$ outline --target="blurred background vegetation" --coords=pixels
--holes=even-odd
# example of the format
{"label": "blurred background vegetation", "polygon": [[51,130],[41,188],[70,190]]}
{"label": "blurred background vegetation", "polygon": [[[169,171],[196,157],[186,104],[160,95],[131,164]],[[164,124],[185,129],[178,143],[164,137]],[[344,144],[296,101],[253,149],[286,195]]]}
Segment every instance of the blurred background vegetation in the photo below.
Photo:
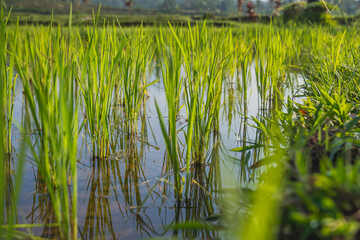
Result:
{"label": "blurred background vegetation", "polygon": [[[331,15],[339,20],[338,23],[343,23],[352,22],[355,17],[360,14],[360,0],[331,0],[327,1],[328,7],[325,7],[324,1],[309,0],[307,1],[285,0],[255,0],[251,1],[245,0],[35,0],[31,1],[17,0],[4,0],[7,7],[12,10],[14,19],[20,15],[20,23],[25,22],[29,23],[33,22],[42,23],[46,23],[47,15],[51,13],[64,15],[63,22],[67,22],[66,14],[68,14],[71,2],[75,16],[75,21],[86,22],[91,19],[83,16],[89,14],[101,4],[102,6],[102,16],[115,17],[121,22],[146,23],[152,24],[162,22],[167,23],[168,20],[186,23],[192,20],[200,20],[206,18],[213,20],[230,22],[233,21],[249,21],[254,19],[249,19],[249,2],[253,6],[253,10],[256,15],[258,21],[270,21],[270,16],[282,16],[283,21],[293,20],[310,21],[314,23],[319,22],[327,22],[328,16],[321,17],[322,14],[331,11]],[[76,20],[76,15],[80,18]]]}
{"label": "blurred background vegetation", "polygon": [[[72,2],[74,4],[81,5],[86,9],[85,5],[92,5],[97,6],[101,4],[104,6],[126,9],[131,4],[133,9],[140,10],[163,11],[163,10],[172,11],[189,11],[200,12],[209,11],[215,13],[222,13],[233,14],[237,13],[238,2],[242,2],[244,6],[247,4],[248,0],[204,0],[36,0],[32,1],[16,0],[6,0],[6,4],[21,7],[30,7],[39,4],[43,5],[44,7],[59,6],[59,4]],[[359,0],[328,0],[327,2],[339,6],[339,8],[347,14],[354,14],[359,13]],[[252,2],[260,13],[272,13],[275,0],[253,0]],[[281,1],[282,5],[300,1],[294,0],[285,0]],[[307,2],[316,2],[311,0],[310,0]]]}

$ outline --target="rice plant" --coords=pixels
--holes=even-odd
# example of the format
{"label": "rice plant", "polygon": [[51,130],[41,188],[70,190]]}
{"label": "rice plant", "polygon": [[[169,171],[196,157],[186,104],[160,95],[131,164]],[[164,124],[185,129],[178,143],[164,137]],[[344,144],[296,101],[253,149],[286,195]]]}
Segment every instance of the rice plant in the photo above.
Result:
{"label": "rice plant", "polygon": [[182,186],[180,174],[180,167],[178,143],[178,135],[177,126],[176,122],[180,104],[180,95],[182,86],[180,74],[181,62],[179,58],[179,52],[174,53],[167,49],[162,36],[162,31],[157,37],[157,41],[160,48],[165,49],[164,55],[166,56],[164,63],[161,64],[161,67],[163,79],[163,84],[165,89],[166,97],[167,108],[168,122],[168,131],[165,124],[164,118],[157,103],[155,102],[161,128],[165,143],[166,144],[167,154],[170,160],[170,164],[174,172],[174,180],[175,194],[177,195],[177,199],[180,199],[182,195]]}
{"label": "rice plant", "polygon": [[129,39],[125,47],[126,50],[123,53],[124,62],[122,64],[121,80],[120,89],[120,94],[123,98],[122,103],[124,114],[125,128],[127,132],[134,134],[137,132],[137,124],[143,104],[148,97],[146,89],[150,86],[159,81],[147,82],[152,72],[150,62],[153,58],[154,52],[154,48],[152,47],[151,34],[145,34],[143,28],[139,28],[136,33],[136,37]]}
{"label": "rice plant", "polygon": [[[34,146],[28,137],[28,145],[33,159],[46,183],[47,189],[52,202],[59,228],[63,229],[60,233],[60,237],[69,239],[77,237],[77,216],[76,212],[77,200],[77,168],[76,164],[78,131],[78,101],[75,85],[76,68],[77,62],[71,57],[74,50],[65,47],[70,42],[71,34],[71,26],[69,29],[69,37],[62,35],[59,27],[55,36],[52,33],[53,29],[51,24],[48,29],[40,29],[33,40],[27,31],[26,43],[29,53],[27,61],[22,62],[18,55],[16,59],[16,68],[23,85],[24,91],[29,109],[31,113],[31,119],[28,119],[29,123],[33,122],[38,139],[38,144]],[[68,184],[72,183],[72,201],[69,197]],[[33,45],[34,41],[38,44]]]}
{"label": "rice plant", "polygon": [[89,130],[92,148],[93,156],[100,157],[104,157],[109,154],[110,146],[110,116],[116,79],[117,68],[120,63],[122,52],[122,47],[126,41],[121,42],[120,48],[115,48],[113,41],[107,41],[107,32],[105,26],[99,36],[96,26],[99,15],[98,11],[92,30],[88,28],[87,37],[90,40],[87,47],[80,41],[80,48],[78,53],[80,56],[79,61],[80,75],[78,79],[86,111],[86,123]]}
{"label": "rice plant", "polygon": [[12,151],[12,130],[13,118],[14,100],[16,93],[15,88],[17,77],[14,73],[15,57],[15,51],[17,43],[18,37],[17,38],[18,30],[18,24],[17,24],[13,34],[9,36],[7,28],[7,22],[9,18],[10,14],[5,17],[3,8],[1,5],[1,47],[1,57],[0,63],[1,69],[0,75],[1,81],[1,94],[2,102],[1,111],[3,111],[5,134],[5,151],[10,154]]}

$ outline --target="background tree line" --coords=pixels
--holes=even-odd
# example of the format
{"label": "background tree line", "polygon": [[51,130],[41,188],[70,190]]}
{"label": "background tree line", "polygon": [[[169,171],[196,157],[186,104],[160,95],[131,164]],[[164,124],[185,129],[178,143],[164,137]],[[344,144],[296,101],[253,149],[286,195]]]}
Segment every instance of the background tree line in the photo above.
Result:
{"label": "background tree line", "polygon": [[[237,13],[238,9],[238,0],[36,0],[39,1],[49,1],[68,2],[90,4],[100,4],[107,6],[112,6],[122,8],[129,6],[128,2],[131,2],[131,8],[139,10],[170,10],[174,11],[179,10],[188,10],[204,12],[211,12],[216,13],[220,12],[229,13]],[[359,12],[360,0],[327,0],[330,4],[338,5],[343,12],[347,14],[355,14]],[[272,13],[276,0],[253,0],[251,1],[256,7],[256,12],[262,14],[268,14]],[[299,1],[297,0],[280,0],[282,6],[288,3]],[[249,0],[242,0],[243,8],[244,13],[246,10],[246,5]],[[320,0],[305,0],[303,1],[314,2]],[[24,0],[13,0],[16,1],[26,1]]]}

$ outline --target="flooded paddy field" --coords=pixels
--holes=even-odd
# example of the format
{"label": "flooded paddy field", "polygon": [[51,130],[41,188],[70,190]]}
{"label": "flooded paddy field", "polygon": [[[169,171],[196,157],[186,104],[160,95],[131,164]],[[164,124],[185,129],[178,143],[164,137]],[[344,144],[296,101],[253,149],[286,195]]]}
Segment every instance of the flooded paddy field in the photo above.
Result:
{"label": "flooded paddy field", "polygon": [[[260,115],[259,96],[255,79],[254,66],[252,66],[248,93],[249,99],[241,104],[240,96],[232,96],[228,93],[233,90],[224,88],[221,94],[223,107],[220,120],[220,132],[210,133],[211,143],[206,158],[202,166],[192,167],[190,172],[192,180],[189,184],[190,196],[177,202],[172,185],[174,171],[170,168],[166,153],[166,146],[164,142],[154,101],[159,103],[162,112],[166,117],[167,110],[164,87],[161,80],[150,87],[138,120],[136,137],[122,131],[121,126],[113,126],[116,132],[112,137],[114,149],[109,155],[103,158],[93,157],[90,149],[91,141],[86,130],[82,131],[78,141],[77,165],[78,183],[78,204],[77,211],[79,236],[84,239],[102,238],[107,239],[134,239],[156,237],[178,237],[215,238],[227,235],[224,230],[195,230],[175,230],[169,227],[177,223],[200,221],[211,224],[220,224],[220,211],[223,199],[227,194],[223,191],[241,186],[252,187],[256,181],[250,178],[254,171],[250,169],[253,161],[262,157],[262,152],[249,151],[248,156],[229,151],[230,149],[259,141],[259,131],[245,124],[254,122],[241,115],[241,108],[249,108],[248,116],[256,116]],[[35,236],[50,238],[57,238],[59,229],[55,226],[44,227],[40,224],[50,224],[56,222],[53,207],[44,182],[32,158],[28,157],[25,167],[22,188],[17,209],[18,224],[39,224],[41,225],[30,229]],[[17,94],[14,103],[14,120],[20,123],[26,114],[25,97],[22,91],[21,82],[17,82],[16,90]],[[187,122],[185,110],[180,112],[176,122],[179,129],[186,127]],[[21,132],[14,125],[13,137],[18,143],[21,139]],[[180,176],[186,176],[185,164],[181,164]],[[14,146],[14,164],[16,161],[16,153],[20,147],[16,142]],[[244,157],[248,158],[243,166],[248,169],[241,169],[239,162]],[[153,81],[162,78],[153,73],[148,80]],[[179,142],[184,143],[185,137],[179,134]],[[290,77],[296,81],[300,77],[294,74]],[[229,103],[231,96],[234,102],[233,107]],[[228,87],[237,84],[229,81]],[[37,137],[33,135],[33,142],[35,145]],[[115,112],[112,117],[117,117]]]}
{"label": "flooded paddy field", "polygon": [[[1,165],[5,166],[1,176],[1,238],[94,239],[186,238],[193,239],[256,239],[275,238],[290,239],[298,233],[305,238],[347,236],[349,240],[358,236],[359,221],[354,215],[359,205],[358,172],[358,66],[357,56],[359,39],[357,31],[304,26],[291,29],[276,26],[246,25],[240,28],[214,28],[205,24],[189,27],[122,28],[116,24],[98,23],[92,27],[30,26],[8,26],[2,21],[1,30],[7,36],[1,39],[1,126]],[[338,198],[340,189],[345,199]]]}

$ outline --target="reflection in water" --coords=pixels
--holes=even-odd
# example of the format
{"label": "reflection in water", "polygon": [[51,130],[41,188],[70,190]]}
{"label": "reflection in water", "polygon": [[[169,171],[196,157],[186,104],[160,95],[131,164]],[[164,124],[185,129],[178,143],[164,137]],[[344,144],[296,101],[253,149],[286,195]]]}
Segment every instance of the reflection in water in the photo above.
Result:
{"label": "reflection in water", "polygon": [[88,181],[87,190],[89,197],[86,215],[84,228],[78,230],[83,239],[94,239],[94,236],[103,237],[108,233],[111,234],[112,238],[115,238],[114,229],[112,222],[111,209],[109,203],[108,197],[110,193],[110,172],[113,164],[109,164],[109,161],[103,161],[99,159],[93,159]]}
{"label": "reflection in water", "polygon": [[2,193],[1,197],[3,198],[1,202],[5,205],[2,206],[3,210],[3,215],[4,219],[1,219],[1,222],[8,223],[10,223],[12,215],[13,216],[14,216],[16,220],[15,220],[17,223],[17,211],[16,207],[14,203],[14,198],[13,194],[14,190],[14,182],[13,184],[14,173],[13,168],[14,170],[14,159],[12,154],[5,154],[4,157],[4,168],[5,182],[4,187],[5,185],[4,193]]}
{"label": "reflection in water", "polygon": [[45,180],[43,179],[39,170],[34,170],[35,184],[35,191],[33,194],[32,201],[33,201],[30,213],[25,218],[31,223],[41,223],[46,225],[42,227],[33,228],[31,229],[35,234],[40,236],[43,238],[55,238],[59,235],[59,231],[58,227],[51,225],[57,223],[56,217],[50,197],[47,190]]}
{"label": "reflection in water", "polygon": [[[122,128],[116,128],[113,136],[111,145],[113,154],[104,159],[98,158],[93,158],[90,160],[91,164],[86,182],[86,192],[85,197],[87,200],[87,207],[85,221],[84,225],[79,230],[80,234],[83,239],[106,238],[117,239],[122,230],[115,224],[119,221],[114,221],[113,216],[115,212],[119,212],[116,217],[126,218],[133,212],[129,209],[134,206],[140,206],[142,201],[139,186],[141,179],[145,179],[144,172],[142,168],[145,154],[143,142],[147,142],[146,138],[147,134],[141,134],[142,132],[146,131],[146,114],[143,110],[141,121],[140,134],[137,135],[137,129],[130,124],[123,124],[129,128],[127,132]],[[113,111],[113,118],[117,123],[120,118]],[[138,145],[138,140],[140,140],[140,148]],[[136,138],[140,135],[140,139]]]}
{"label": "reflection in water", "polygon": [[[135,139],[133,134],[123,134],[118,136],[118,142],[117,151],[121,153],[109,157],[105,160],[97,158],[91,159],[91,164],[85,184],[86,188],[85,199],[78,202],[87,202],[85,222],[78,227],[82,239],[114,239],[125,238],[130,236],[143,237],[170,236],[205,238],[212,238],[217,235],[215,231],[205,231],[200,229],[174,230],[168,226],[180,223],[193,221],[201,219],[205,220],[216,213],[217,190],[221,186],[219,161],[220,138],[214,135],[212,153],[208,156],[209,162],[205,165],[193,165],[191,172],[191,181],[187,187],[189,191],[187,199],[179,201],[174,198],[171,184],[173,176],[167,169],[169,164],[166,156],[163,160],[163,168],[164,174],[155,180],[147,182],[144,169],[147,143],[147,135],[141,132],[146,129],[146,118],[143,118],[139,134],[139,139]],[[126,229],[129,224],[135,224],[136,234]],[[165,182],[159,179],[166,179]]]}
{"label": "reflection in water", "polygon": [[[190,175],[191,182],[190,184],[190,189],[188,199],[190,202],[185,205],[185,215],[179,222],[203,221],[212,217],[216,212],[215,206],[221,199],[218,195],[217,190],[222,188],[221,187],[219,155],[220,147],[220,140],[214,135],[212,152],[207,165],[194,165]],[[212,239],[217,236],[216,230],[208,230],[206,231],[198,229],[191,229],[183,232],[182,238],[201,238]]]}

